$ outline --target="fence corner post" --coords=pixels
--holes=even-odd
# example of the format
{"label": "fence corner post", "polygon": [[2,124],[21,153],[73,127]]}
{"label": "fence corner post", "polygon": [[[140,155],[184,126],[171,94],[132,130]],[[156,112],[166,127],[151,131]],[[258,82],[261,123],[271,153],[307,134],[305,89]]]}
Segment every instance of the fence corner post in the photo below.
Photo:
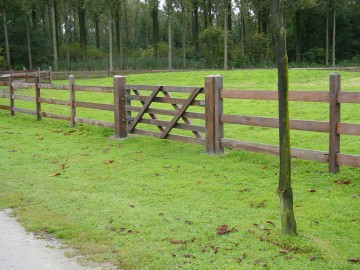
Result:
{"label": "fence corner post", "polygon": [[126,87],[126,77],[124,76],[116,75],[113,80],[114,86],[114,114],[115,134],[115,138],[126,138],[127,136],[127,122],[125,118],[126,116],[126,111],[125,107],[126,103],[125,101]]}
{"label": "fence corner post", "polygon": [[39,85],[40,79],[39,75],[36,75],[35,78],[35,93],[36,111],[36,119],[37,121],[41,120],[41,109],[40,90]]}
{"label": "fence corner post", "polygon": [[205,77],[205,125],[206,133],[205,131],[206,149],[206,153],[211,154],[221,154],[225,151],[221,144],[221,139],[223,138],[224,132],[223,124],[220,118],[223,111],[223,101],[220,96],[220,92],[223,87],[223,77],[220,75],[213,75]]}
{"label": "fence corner post", "polygon": [[74,89],[75,83],[75,79],[74,75],[70,75],[69,78],[70,97],[70,103],[69,101],[70,109],[70,125],[73,129],[76,125],[76,114],[75,97],[75,87]]}
{"label": "fence corner post", "polygon": [[329,78],[330,85],[330,89],[329,118],[329,173],[339,173],[339,166],[336,159],[337,155],[340,151],[340,135],[337,131],[337,125],[340,121],[340,110],[341,112],[340,104],[337,100],[338,94],[341,89],[341,78],[340,74],[336,73],[332,73]]}
{"label": "fence corner post", "polygon": [[15,115],[14,108],[14,93],[13,80],[13,76],[12,73],[9,77],[9,91],[10,105],[9,103],[10,107],[10,116],[14,116]]}

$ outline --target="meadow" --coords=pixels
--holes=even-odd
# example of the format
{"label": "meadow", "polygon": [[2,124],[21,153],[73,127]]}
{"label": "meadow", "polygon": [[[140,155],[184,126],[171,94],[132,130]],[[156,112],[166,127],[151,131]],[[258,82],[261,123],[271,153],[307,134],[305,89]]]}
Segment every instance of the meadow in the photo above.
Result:
{"label": "meadow", "polygon": [[[0,111],[0,208],[14,208],[14,213],[28,230],[46,234],[52,234],[74,249],[68,256],[83,255],[85,259],[110,262],[121,269],[288,269],[358,269],[360,249],[359,224],[360,168],[341,167],[340,174],[327,174],[327,164],[297,160],[293,160],[292,172],[295,213],[298,225],[299,236],[284,237],[280,234],[279,201],[276,193],[279,166],[278,157],[226,149],[225,154],[218,156],[204,154],[204,147],[134,135],[124,140],[113,140],[113,130],[82,125],[70,129],[68,122],[45,119],[36,122],[34,116],[18,114],[11,118],[6,111]],[[249,70],[244,71],[213,71],[224,76],[224,89],[276,90],[276,70]],[[127,83],[132,84],[202,86],[204,79],[210,72],[194,71],[127,75]],[[290,90],[328,91],[328,71],[290,70]],[[257,142],[277,144],[277,129],[271,129],[229,125],[225,127],[225,137]],[[276,117],[277,111],[276,102],[226,101],[224,112],[250,115]],[[327,104],[306,104],[290,102],[291,119],[328,120]],[[292,146],[326,151],[328,137],[324,134],[292,131]],[[360,91],[360,75],[355,72],[341,72],[343,91]],[[360,154],[360,139],[354,136],[343,136],[341,148],[344,153]],[[346,104],[342,109],[343,122],[360,123],[359,105]],[[77,84],[112,86],[112,77],[90,80],[75,79]],[[112,94],[84,94],[79,99],[112,103]],[[78,112],[84,116],[108,120],[113,116],[107,112],[93,114],[85,109]],[[68,99],[67,92],[44,91],[44,96]],[[54,110],[61,113],[68,109],[50,105],[44,109]],[[19,106],[31,108],[34,104],[18,101]],[[6,104],[7,100],[0,99],[0,104]],[[32,95],[28,90],[17,90]],[[56,81],[63,84],[67,81]]]}

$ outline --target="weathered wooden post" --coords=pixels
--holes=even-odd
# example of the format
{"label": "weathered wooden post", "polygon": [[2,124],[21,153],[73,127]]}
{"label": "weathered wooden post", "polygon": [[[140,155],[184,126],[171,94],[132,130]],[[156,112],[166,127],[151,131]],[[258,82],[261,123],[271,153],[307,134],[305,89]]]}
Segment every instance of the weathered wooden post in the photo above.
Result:
{"label": "weathered wooden post", "polygon": [[125,99],[126,89],[126,77],[117,75],[118,76],[114,76],[114,110],[115,132],[115,138],[123,138],[127,137],[127,123],[125,118],[126,116],[126,112],[125,107],[126,103]]}
{"label": "weathered wooden post", "polygon": [[41,120],[41,101],[40,90],[39,86],[40,78],[37,74],[35,77],[35,93],[36,111],[36,119],[37,121]]}
{"label": "weathered wooden post", "polygon": [[75,84],[75,80],[74,75],[70,75],[69,78],[70,96],[70,118],[71,116],[70,124],[73,129],[76,125],[75,116],[76,118],[76,114],[75,97],[75,87],[74,89]]}
{"label": "weathered wooden post", "polygon": [[12,73],[9,77],[9,91],[10,105],[9,103],[10,107],[10,116],[14,116],[15,112],[14,111],[14,89],[12,84],[13,82],[13,77]]}
{"label": "weathered wooden post", "polygon": [[220,92],[223,87],[223,77],[219,75],[214,75],[205,77],[205,126],[206,132],[205,131],[206,148],[206,153],[211,154],[220,154],[224,152],[224,149],[221,144],[221,138],[223,138],[224,132],[223,124],[220,119],[221,115],[223,112],[223,101],[220,96]]}
{"label": "weathered wooden post", "polygon": [[340,135],[337,131],[337,125],[340,121],[340,112],[341,110],[340,105],[337,101],[337,96],[341,89],[341,78],[340,74],[332,73],[329,78],[330,82],[330,100],[329,107],[330,105],[329,112],[330,113],[329,120],[329,172],[334,173],[339,173],[339,165],[337,164],[336,157],[340,150]]}
{"label": "weathered wooden post", "polygon": [[47,79],[49,79],[49,83],[52,84],[52,68],[53,67],[49,66],[49,76],[48,74],[49,78]]}

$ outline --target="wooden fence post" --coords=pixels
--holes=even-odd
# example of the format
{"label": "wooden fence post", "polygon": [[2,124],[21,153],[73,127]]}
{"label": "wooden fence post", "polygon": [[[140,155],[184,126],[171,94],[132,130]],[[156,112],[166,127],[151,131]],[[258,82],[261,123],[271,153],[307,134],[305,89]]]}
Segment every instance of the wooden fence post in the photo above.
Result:
{"label": "wooden fence post", "polygon": [[75,119],[76,115],[75,98],[75,88],[74,90],[75,80],[74,75],[70,75],[69,78],[70,96],[70,115],[71,119],[70,121],[70,125],[73,129],[76,125],[76,123]]}
{"label": "wooden fence post", "polygon": [[126,89],[126,77],[124,76],[120,76],[116,75],[118,76],[114,76],[114,111],[115,133],[115,138],[123,138],[127,137],[127,123],[125,118],[126,116],[126,112],[125,107],[126,103],[125,99]]}
{"label": "wooden fence post", "polygon": [[27,68],[23,67],[23,78],[25,81],[26,82],[27,82],[27,78],[26,69]]}
{"label": "wooden fence post", "polygon": [[340,121],[340,103],[337,102],[337,96],[341,89],[341,76],[336,73],[331,74],[329,79],[330,81],[330,95],[329,114],[330,112],[329,121],[329,172],[334,173],[339,173],[339,165],[337,164],[336,157],[340,150],[340,134],[337,133],[337,125]]}
{"label": "wooden fence post", "polygon": [[37,121],[41,120],[41,105],[40,94],[40,90],[39,86],[40,78],[37,74],[35,77],[35,93],[36,111],[36,119]]}
{"label": "wooden fence post", "polygon": [[14,111],[14,89],[12,84],[13,82],[13,77],[12,73],[9,77],[9,90],[10,106],[10,116],[14,116],[15,112]]}
{"label": "wooden fence post", "polygon": [[223,87],[223,77],[219,75],[214,75],[205,77],[205,126],[206,130],[205,134],[206,144],[206,153],[211,154],[220,154],[224,152],[224,149],[221,144],[221,138],[223,138],[224,133],[223,124],[220,120],[220,117],[223,112],[223,101],[220,97],[220,91]]}
{"label": "wooden fence post", "polygon": [[50,65],[49,67],[49,76],[48,74],[49,78],[47,79],[49,79],[49,83],[52,84],[52,69]]}

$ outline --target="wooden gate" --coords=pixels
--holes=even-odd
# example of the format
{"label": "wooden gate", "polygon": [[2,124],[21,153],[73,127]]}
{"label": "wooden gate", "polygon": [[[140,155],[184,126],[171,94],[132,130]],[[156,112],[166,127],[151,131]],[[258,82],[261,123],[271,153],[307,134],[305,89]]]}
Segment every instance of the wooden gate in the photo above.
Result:
{"label": "wooden gate", "polygon": [[205,103],[204,88],[194,87],[176,87],[156,86],[134,85],[127,85],[126,93],[124,97],[126,104],[125,108],[126,114],[125,120],[127,123],[127,133],[131,133],[150,136],[165,139],[169,139],[205,145],[204,135],[205,131],[205,113],[204,109]]}

